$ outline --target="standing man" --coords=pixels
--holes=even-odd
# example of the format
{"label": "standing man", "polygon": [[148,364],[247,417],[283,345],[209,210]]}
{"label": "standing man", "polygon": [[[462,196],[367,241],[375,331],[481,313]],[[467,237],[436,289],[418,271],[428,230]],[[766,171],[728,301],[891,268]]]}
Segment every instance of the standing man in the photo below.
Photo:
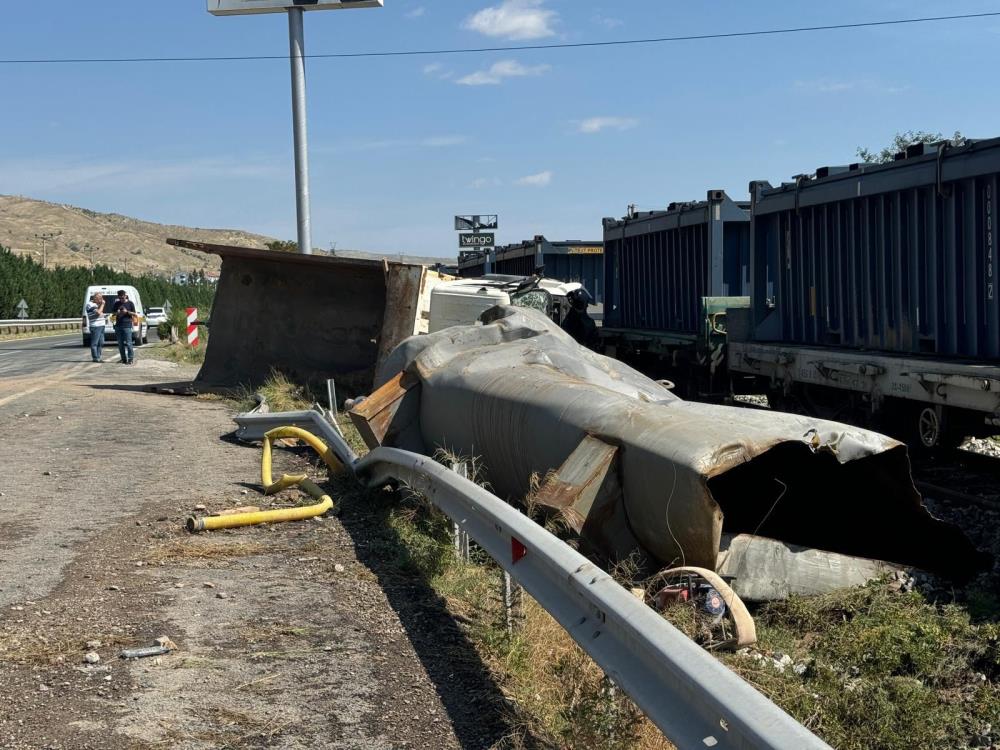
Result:
{"label": "standing man", "polygon": [[88,319],[90,334],[90,348],[93,362],[98,363],[103,362],[102,355],[105,334],[106,318],[105,311],[105,301],[101,292],[96,292],[85,306],[85,313]]}
{"label": "standing man", "polygon": [[134,303],[129,300],[126,290],[118,290],[116,300],[113,306],[113,312],[115,316],[115,333],[122,364],[134,364],[133,327],[133,320],[136,316],[136,309]]}

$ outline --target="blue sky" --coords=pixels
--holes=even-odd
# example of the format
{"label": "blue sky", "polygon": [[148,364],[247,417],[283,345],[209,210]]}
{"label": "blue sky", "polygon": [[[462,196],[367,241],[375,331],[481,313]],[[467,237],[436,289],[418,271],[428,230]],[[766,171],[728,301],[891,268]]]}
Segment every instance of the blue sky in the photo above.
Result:
{"label": "blue sky", "polygon": [[[645,210],[702,197],[713,187],[744,198],[750,179],[778,181],[823,165],[851,162],[859,145],[882,146],[899,130],[920,129],[982,137],[1000,136],[1000,98],[995,94],[999,18],[806,34],[624,47],[389,58],[309,60],[308,69],[314,246],[454,256],[457,244],[451,216],[456,213],[498,213],[503,244],[544,234],[551,239],[599,239],[602,216],[621,216],[630,202]],[[0,65],[0,191],[176,224],[244,229],[288,239],[295,236],[288,60],[50,65]],[[307,53],[556,43],[719,32],[1000,10],[1000,0],[794,2],[779,0],[717,0],[711,3],[664,0],[386,0],[384,8],[306,14]],[[287,54],[287,24],[281,15],[216,18],[206,12],[204,0],[48,0],[39,3],[5,3],[0,15],[0,58],[101,57]]]}

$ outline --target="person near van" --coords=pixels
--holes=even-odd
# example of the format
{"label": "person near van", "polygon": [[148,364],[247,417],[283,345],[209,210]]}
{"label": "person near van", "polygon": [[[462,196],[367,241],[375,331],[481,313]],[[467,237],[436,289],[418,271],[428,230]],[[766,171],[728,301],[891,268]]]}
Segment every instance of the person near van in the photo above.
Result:
{"label": "person near van", "polygon": [[128,298],[126,290],[118,290],[117,297],[112,310],[115,315],[115,333],[122,364],[134,364],[133,327],[133,319],[136,314],[136,307]]}
{"label": "person near van", "polygon": [[102,357],[105,334],[106,318],[105,311],[105,301],[102,293],[96,292],[85,306],[85,313],[88,319],[90,334],[90,347],[93,362],[98,363],[103,361]]}

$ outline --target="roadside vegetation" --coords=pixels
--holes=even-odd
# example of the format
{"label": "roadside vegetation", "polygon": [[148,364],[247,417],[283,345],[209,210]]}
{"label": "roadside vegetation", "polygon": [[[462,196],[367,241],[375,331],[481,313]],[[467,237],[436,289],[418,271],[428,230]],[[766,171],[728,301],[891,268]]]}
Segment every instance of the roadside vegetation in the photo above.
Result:
{"label": "roadside vegetation", "polygon": [[[758,607],[754,613],[759,641],[753,648],[719,655],[724,663],[838,750],[902,750],[991,747],[1000,726],[1000,631],[995,603],[985,594],[966,605],[931,603],[919,592],[898,593],[889,580],[818,597],[802,597]],[[386,523],[410,552],[409,559],[460,620],[507,695],[522,727],[560,747],[634,748],[652,750],[670,746],[553,619],[526,596],[515,633],[507,634],[500,595],[501,571],[480,553],[468,565],[455,559],[448,521],[418,498],[408,497],[384,510]],[[697,629],[689,607],[679,606],[664,613],[673,624],[694,637]],[[642,584],[625,575],[624,585]],[[978,619],[990,611],[992,619]]]}
{"label": "roadside vegetation", "polygon": [[0,319],[14,318],[16,305],[23,299],[27,302],[30,317],[35,319],[52,318],[68,318],[82,315],[83,299],[87,287],[93,284],[128,285],[136,287],[145,306],[156,306],[168,301],[175,310],[190,306],[210,309],[216,286],[202,281],[186,284],[177,284],[156,276],[135,276],[117,271],[107,266],[46,268],[29,257],[19,256],[0,246]]}
{"label": "roadside vegetation", "polygon": [[[1000,733],[1000,605],[994,592],[968,588],[960,601],[942,590],[902,591],[898,581],[886,580],[817,597],[798,597],[753,608],[759,643],[740,652],[716,654],[724,663],[838,750],[928,750],[993,747]],[[508,632],[502,594],[502,569],[474,545],[468,563],[455,557],[450,521],[424,499],[409,492],[369,492],[349,477],[332,478],[333,494],[348,513],[370,520],[372,549],[403,577],[419,577],[440,597],[493,676],[506,700],[501,708],[514,728],[503,748],[547,747],[658,750],[672,747],[545,610],[527,595],[515,599],[513,631]],[[261,389],[273,411],[307,408],[313,398],[278,372]],[[698,628],[688,606],[668,608],[664,616],[693,638]],[[624,565],[610,572],[626,587],[643,586],[634,569]],[[356,451],[366,452],[359,436],[345,416],[340,423]]]}

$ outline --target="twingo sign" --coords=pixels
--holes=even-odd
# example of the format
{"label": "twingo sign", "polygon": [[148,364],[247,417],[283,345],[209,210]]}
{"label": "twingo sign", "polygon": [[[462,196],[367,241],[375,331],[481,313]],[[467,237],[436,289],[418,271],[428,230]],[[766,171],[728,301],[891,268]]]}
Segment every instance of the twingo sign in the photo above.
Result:
{"label": "twingo sign", "polygon": [[207,0],[207,8],[209,13],[220,16],[231,15],[273,13],[285,12],[292,8],[300,8],[307,11],[373,7],[383,7],[384,0]]}
{"label": "twingo sign", "polygon": [[482,248],[495,246],[495,235],[492,233],[477,234],[473,233],[463,233],[459,235],[459,248]]}

